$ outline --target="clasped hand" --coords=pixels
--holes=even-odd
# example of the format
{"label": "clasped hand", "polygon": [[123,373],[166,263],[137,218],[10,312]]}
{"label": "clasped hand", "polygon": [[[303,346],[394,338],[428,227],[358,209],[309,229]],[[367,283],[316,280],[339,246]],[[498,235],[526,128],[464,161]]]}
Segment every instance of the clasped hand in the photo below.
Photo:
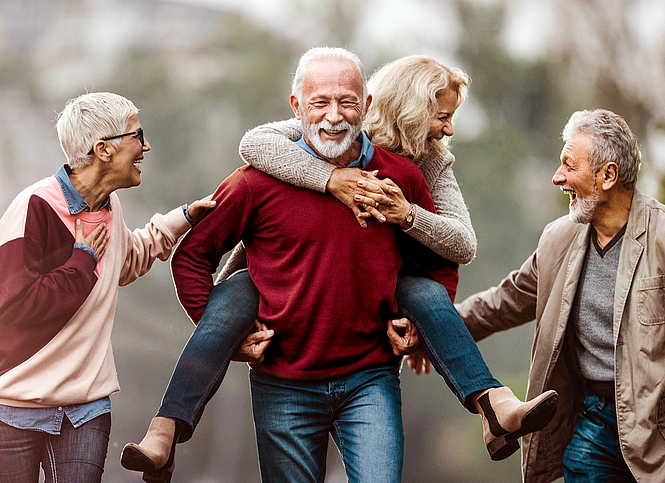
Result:
{"label": "clasped hand", "polygon": [[332,173],[326,189],[341,202],[352,210],[362,228],[367,228],[366,218],[374,217],[381,223],[403,224],[410,208],[410,203],[405,198],[400,187],[389,178],[377,179],[378,171],[364,171],[357,168],[336,168]]}

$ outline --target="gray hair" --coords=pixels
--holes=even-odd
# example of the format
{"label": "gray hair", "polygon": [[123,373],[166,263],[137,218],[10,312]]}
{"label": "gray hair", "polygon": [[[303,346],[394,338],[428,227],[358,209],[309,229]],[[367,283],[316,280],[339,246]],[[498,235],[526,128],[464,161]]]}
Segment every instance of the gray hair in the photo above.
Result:
{"label": "gray hair", "polygon": [[[102,138],[122,134],[127,128],[129,118],[139,112],[131,101],[119,95],[107,92],[98,92],[96,93],[87,93],[68,101],[64,109],[58,116],[56,126],[61,147],[72,169],[81,168],[91,164],[93,157],[87,154],[96,142]],[[107,141],[117,147],[121,139]]]}
{"label": "gray hair", "polygon": [[362,79],[363,87],[363,103],[366,102],[368,95],[367,82],[363,66],[358,56],[347,50],[342,48],[329,47],[317,47],[309,49],[300,59],[295,73],[292,85],[292,93],[301,103],[302,99],[302,89],[303,81],[308,65],[314,61],[349,61],[353,63],[357,69]]}
{"label": "gray hair", "polygon": [[625,188],[632,191],[635,187],[641,163],[641,155],[636,138],[625,121],[622,117],[608,110],[596,109],[575,112],[568,121],[562,133],[563,140],[567,142],[577,133],[582,132],[592,134],[593,140],[589,155],[589,162],[590,168],[594,174],[598,173],[607,163],[612,162],[617,163],[619,180]]}

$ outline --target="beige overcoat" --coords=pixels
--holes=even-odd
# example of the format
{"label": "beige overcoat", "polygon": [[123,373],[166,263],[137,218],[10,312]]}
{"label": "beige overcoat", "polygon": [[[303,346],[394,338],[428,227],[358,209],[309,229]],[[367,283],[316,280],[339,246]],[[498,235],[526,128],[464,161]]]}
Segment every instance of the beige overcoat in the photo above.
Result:
{"label": "beige overcoat", "polygon": [[[546,390],[555,388],[559,393],[559,406],[553,421],[541,432],[523,437],[522,460],[523,480],[529,483],[550,482],[563,475],[562,456],[569,442],[580,411],[582,382],[571,341],[572,329],[568,331],[568,321],[589,240],[590,225],[576,224],[563,217],[549,224],[543,232],[536,250],[520,269],[513,272],[497,286],[469,297],[457,307],[476,341],[493,333],[536,320],[534,339],[532,350],[527,399],[531,399]],[[665,205],[635,190],[627,228],[623,239],[615,289],[613,327],[615,354],[615,390],[619,436],[623,456],[638,482],[665,482]]]}

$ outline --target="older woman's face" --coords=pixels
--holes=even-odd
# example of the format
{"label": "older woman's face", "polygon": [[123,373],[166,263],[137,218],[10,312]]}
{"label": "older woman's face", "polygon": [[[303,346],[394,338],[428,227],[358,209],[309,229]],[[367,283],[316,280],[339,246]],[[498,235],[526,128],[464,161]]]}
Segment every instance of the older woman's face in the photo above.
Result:
{"label": "older woman's face", "polygon": [[[141,171],[138,166],[142,162],[144,158],[143,154],[152,148],[146,138],[142,146],[138,135],[131,135],[122,138],[117,150],[115,148],[112,156],[110,178],[118,188],[128,188],[138,186],[141,182]],[[132,132],[137,131],[142,127],[137,116],[133,115],[128,119],[127,132]]]}
{"label": "older woman's face", "polygon": [[430,120],[430,124],[426,142],[424,155],[430,151],[433,139],[440,140],[447,136],[453,136],[452,119],[457,107],[457,103],[458,99],[457,94],[453,89],[447,88],[437,96],[438,104],[437,110]]}

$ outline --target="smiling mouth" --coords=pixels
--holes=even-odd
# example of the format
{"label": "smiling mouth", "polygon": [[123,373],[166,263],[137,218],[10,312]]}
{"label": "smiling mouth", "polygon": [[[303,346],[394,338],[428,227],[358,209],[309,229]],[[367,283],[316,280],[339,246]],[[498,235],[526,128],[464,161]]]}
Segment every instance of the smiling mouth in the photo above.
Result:
{"label": "smiling mouth", "polygon": [[576,200],[577,196],[575,192],[575,191],[570,188],[566,187],[561,187],[561,189],[565,194],[569,195],[571,203]]}
{"label": "smiling mouth", "polygon": [[346,132],[346,129],[337,129],[339,130],[333,129],[321,129],[320,131],[330,136],[337,136],[341,134]]}

